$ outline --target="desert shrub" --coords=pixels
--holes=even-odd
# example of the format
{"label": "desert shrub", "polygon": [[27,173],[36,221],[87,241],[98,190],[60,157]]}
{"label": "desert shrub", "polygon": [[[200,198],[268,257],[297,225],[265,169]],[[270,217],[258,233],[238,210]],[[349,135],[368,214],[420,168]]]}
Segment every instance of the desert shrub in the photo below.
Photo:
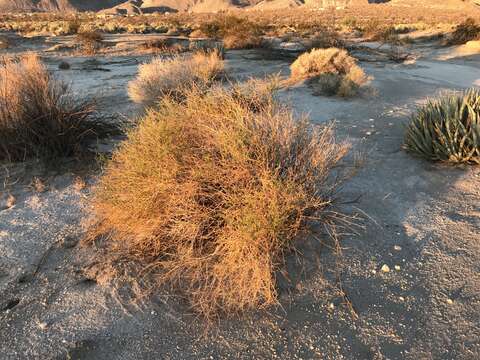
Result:
{"label": "desert shrub", "polygon": [[85,30],[77,33],[75,40],[81,47],[81,48],[85,53],[89,54],[93,54],[97,52],[102,46],[103,36],[100,32],[92,30]]}
{"label": "desert shrub", "polygon": [[221,312],[232,313],[277,303],[275,275],[282,267],[285,255],[295,248],[295,242],[311,228],[309,220],[322,215],[329,204],[333,183],[332,170],[348,151],[348,145],[335,142],[331,127],[322,128],[314,127],[305,119],[296,119],[290,110],[277,104],[270,91],[271,86],[259,83],[248,83],[246,88],[236,86],[232,89],[216,87],[205,93],[195,89],[188,93],[182,103],[165,96],[157,109],[151,109],[114,154],[94,192],[93,206],[98,222],[92,229],[91,239],[104,239],[107,254],[114,254],[115,263],[130,266],[146,276],[141,279],[151,287],[168,285],[185,296],[196,311],[207,316]]}
{"label": "desert shrub", "polygon": [[140,46],[141,49],[153,52],[174,53],[186,52],[189,49],[183,45],[179,42],[174,39],[170,38],[165,38],[163,39],[158,39],[150,40],[143,42]]}
{"label": "desert shrub", "polygon": [[185,90],[194,86],[201,88],[207,88],[223,73],[224,65],[222,58],[216,50],[209,53],[198,52],[190,56],[176,56],[167,59],[159,57],[155,57],[151,62],[140,65],[137,78],[130,82],[128,86],[128,92],[131,99],[135,102],[146,106],[150,106],[154,104],[164,96],[169,95],[177,98],[181,98]]}
{"label": "desert shrub", "polygon": [[312,49],[328,48],[335,47],[340,48],[344,47],[344,43],[337,32],[327,29],[329,28],[325,28],[317,32],[306,42],[307,48]]}
{"label": "desert shrub", "polygon": [[345,97],[352,96],[358,93],[359,88],[368,82],[369,78],[357,64],[355,59],[348,55],[348,51],[335,48],[327,49],[314,49],[309,52],[300,55],[290,67],[291,73],[291,81],[306,80],[314,89],[320,93],[328,95],[337,95]]}
{"label": "desert shrub", "polygon": [[0,67],[0,160],[19,161],[36,156],[48,158],[73,155],[79,151],[84,150],[89,143],[98,137],[106,135],[109,131],[113,131],[113,127],[106,125],[95,117],[93,103],[89,101],[80,101],[71,94],[67,85],[49,73],[36,55],[27,55],[16,62],[12,60],[7,60]]}
{"label": "desert shrub", "polygon": [[424,106],[420,108],[412,118],[405,135],[405,148],[410,152],[433,161],[445,161],[455,163],[473,163],[480,164],[480,90],[472,89],[463,93],[444,97],[430,101]]}
{"label": "desert shrub", "polygon": [[262,44],[262,35],[264,31],[263,27],[260,24],[252,22],[244,18],[238,17],[231,15],[220,17],[210,22],[202,23],[199,28],[199,31],[209,37],[223,39],[225,49],[243,49],[260,47]]}
{"label": "desert shrub", "polygon": [[472,18],[467,18],[463,23],[459,24],[451,35],[448,41],[448,44],[453,45],[459,45],[467,43],[469,41],[476,40],[480,40],[480,25]]}

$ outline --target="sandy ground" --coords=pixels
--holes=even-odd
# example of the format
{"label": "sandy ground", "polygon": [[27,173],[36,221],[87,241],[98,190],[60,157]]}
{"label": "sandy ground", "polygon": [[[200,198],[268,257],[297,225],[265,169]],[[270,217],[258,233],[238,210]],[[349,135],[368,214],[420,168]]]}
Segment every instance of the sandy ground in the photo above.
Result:
{"label": "sandy ground", "polygon": [[[350,100],[313,96],[309,88],[301,85],[281,92],[280,96],[300,112],[308,112],[314,122],[323,123],[335,119],[339,138],[349,138],[357,150],[366,150],[366,160],[358,174],[346,183],[340,194],[341,211],[364,214],[358,234],[342,238],[343,257],[337,271],[332,253],[327,247],[305,248],[305,256],[312,261],[302,272],[293,269],[292,284],[282,284],[280,294],[282,308],[246,315],[239,319],[225,319],[206,334],[202,321],[187,313],[182,303],[164,294],[146,302],[141,309],[119,303],[110,289],[85,276],[84,267],[90,262],[92,251],[76,245],[83,232],[82,222],[89,214],[87,198],[94,176],[86,176],[87,187],[79,190],[73,173],[59,171],[39,172],[49,187],[44,193],[26,188],[27,180],[8,186],[17,199],[15,207],[0,211],[0,359],[325,359],[480,359],[480,172],[479,167],[450,167],[413,158],[401,150],[404,127],[415,106],[442,92],[480,85],[480,60],[479,56],[439,58],[447,51],[419,46],[417,60],[405,64],[366,61],[361,64],[375,79],[371,84],[377,93]],[[68,58],[73,68],[58,73],[71,81],[75,91],[97,96],[106,107],[102,111],[127,117],[136,116],[138,110],[128,100],[125,85],[135,75],[140,56],[110,56],[93,59],[82,57]],[[229,73],[239,78],[289,71],[286,60],[264,60],[256,51],[237,51],[226,54]],[[52,54],[45,60],[55,72],[63,56]],[[21,170],[12,166],[7,182],[14,182]],[[337,274],[346,296],[339,296]],[[320,261],[320,271],[312,265],[317,257]]]}

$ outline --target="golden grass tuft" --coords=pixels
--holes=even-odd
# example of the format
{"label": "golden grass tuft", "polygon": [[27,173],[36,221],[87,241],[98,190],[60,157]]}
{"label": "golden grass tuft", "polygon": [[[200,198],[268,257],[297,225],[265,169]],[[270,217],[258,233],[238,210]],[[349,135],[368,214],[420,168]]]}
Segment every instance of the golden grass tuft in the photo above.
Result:
{"label": "golden grass tuft", "polygon": [[104,36],[100,32],[91,30],[86,30],[77,33],[75,40],[80,46],[83,51],[87,54],[92,55],[96,53],[103,45]]}
{"label": "golden grass tuft", "polygon": [[216,87],[206,92],[196,89],[186,93],[183,103],[167,96],[162,99],[158,109],[150,109],[137,128],[130,132],[127,139],[114,154],[94,192],[93,207],[98,223],[92,228],[91,239],[105,239],[108,254],[114,254],[118,264],[137,264],[143,269],[139,272],[152,282],[154,288],[167,285],[183,294],[194,310],[209,318],[220,313],[232,314],[277,303],[275,273],[282,268],[286,254],[294,249],[297,240],[309,230],[312,218],[320,216],[329,205],[334,184],[331,171],[348,151],[349,145],[335,142],[332,127],[318,128],[310,124],[306,118],[296,119],[288,108],[278,105],[273,98],[270,85],[257,81],[227,89]]}
{"label": "golden grass tuft", "polygon": [[178,98],[182,98],[185,91],[193,86],[206,89],[223,74],[224,68],[224,63],[219,51],[213,51],[208,53],[202,52],[198,52],[190,56],[176,56],[167,59],[160,57],[155,57],[151,62],[143,64],[139,66],[139,72],[136,79],[130,82],[128,86],[128,92],[130,97],[134,102],[148,106],[153,105],[166,95],[168,95]]}
{"label": "golden grass tuft", "polygon": [[114,131],[114,127],[108,125],[97,119],[94,115],[94,104],[90,101],[78,101],[71,93],[67,85],[50,74],[37,55],[29,54],[16,61],[8,58],[0,67],[0,160],[19,161],[36,156],[49,158],[63,156],[70,156],[85,148],[87,144],[98,137],[106,135],[110,131]]}
{"label": "golden grass tuft", "polygon": [[356,59],[348,55],[346,50],[335,48],[329,48],[327,49],[314,49],[309,52],[300,55],[290,67],[291,72],[290,81],[308,80],[310,85],[321,94],[330,95],[336,95],[344,97],[353,96],[357,94],[361,86],[365,85],[370,79],[358,65]]}

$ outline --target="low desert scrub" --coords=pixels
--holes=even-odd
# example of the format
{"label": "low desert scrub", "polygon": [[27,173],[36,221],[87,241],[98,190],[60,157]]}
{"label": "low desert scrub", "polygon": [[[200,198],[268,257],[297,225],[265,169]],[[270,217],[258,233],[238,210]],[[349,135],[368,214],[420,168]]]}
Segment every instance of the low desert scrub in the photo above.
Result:
{"label": "low desert scrub", "polygon": [[469,41],[476,40],[480,40],[480,24],[476,22],[473,18],[468,18],[462,23],[457,26],[454,32],[453,32],[448,40],[448,45],[459,45],[467,43]]}
{"label": "low desert scrub", "polygon": [[130,97],[134,102],[148,106],[152,106],[164,96],[169,95],[178,99],[182,98],[185,91],[193,86],[200,88],[206,89],[216,80],[222,75],[224,68],[224,63],[218,51],[213,51],[209,53],[198,52],[190,56],[176,56],[169,58],[155,57],[151,62],[140,65],[137,78],[130,82],[128,86],[128,92]]}
{"label": "low desert scrub", "polygon": [[33,157],[42,157],[49,158],[63,156],[71,156],[84,149],[88,143],[107,133],[110,128],[94,117],[94,103],[87,101],[79,101],[71,94],[67,85],[50,74],[36,55],[31,54],[21,58],[18,62],[10,59],[5,61],[0,67],[0,160],[15,161],[20,161]]}
{"label": "low desert scrub", "polygon": [[187,52],[188,48],[179,42],[175,41],[175,39],[167,38],[162,39],[148,40],[140,45],[140,49],[148,52],[159,53],[166,53],[175,54],[183,52]]}
{"label": "low desert scrub", "polygon": [[407,129],[405,137],[405,148],[410,152],[433,161],[444,161],[454,163],[471,163],[480,164],[480,90],[472,89],[460,94],[445,96],[437,100],[431,100],[425,106],[421,107],[413,117]]}
{"label": "low desert scrub", "polygon": [[113,256],[118,267],[135,265],[135,274],[153,290],[165,285],[185,297],[195,311],[209,318],[220,313],[232,314],[277,303],[276,277],[283,268],[285,256],[296,248],[296,242],[309,230],[313,219],[322,220],[325,225],[330,219],[325,210],[330,204],[335,182],[335,167],[348,151],[348,145],[335,142],[331,127],[316,128],[304,118],[298,120],[288,108],[278,105],[270,92],[271,86],[257,82],[228,89],[220,87],[211,88],[207,93],[194,89],[187,93],[183,102],[165,96],[156,109],[150,109],[137,128],[130,132],[127,139],[114,154],[94,192],[93,207],[98,223],[92,228],[91,239],[104,239],[106,261]]}
{"label": "low desert scrub", "polygon": [[75,39],[77,43],[81,46],[82,51],[88,54],[95,54],[102,46],[103,40],[103,36],[100,32],[94,31],[82,31],[77,34]]}
{"label": "low desert scrub", "polygon": [[322,94],[329,95],[336,95],[344,97],[354,96],[358,93],[359,89],[369,81],[369,77],[364,72],[357,64],[356,59],[348,55],[346,50],[335,48],[329,48],[327,49],[314,49],[309,52],[300,55],[290,67],[291,73],[290,81],[296,82],[302,80],[307,80],[310,85],[317,91]]}
{"label": "low desert scrub", "polygon": [[264,31],[262,26],[256,23],[251,22],[244,18],[228,15],[200,25],[199,32],[209,37],[222,39],[224,44],[225,49],[244,49],[261,47],[263,42],[262,36]]}

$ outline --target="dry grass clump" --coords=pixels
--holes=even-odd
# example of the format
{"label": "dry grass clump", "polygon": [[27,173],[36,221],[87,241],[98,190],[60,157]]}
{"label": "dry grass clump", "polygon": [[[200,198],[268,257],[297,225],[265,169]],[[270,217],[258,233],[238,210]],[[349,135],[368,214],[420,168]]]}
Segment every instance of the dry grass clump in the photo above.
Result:
{"label": "dry grass clump", "polygon": [[475,88],[461,94],[446,96],[436,100],[429,101],[425,106],[421,107],[413,117],[407,129],[405,137],[405,147],[408,151],[430,160],[437,161],[444,161],[454,163],[469,163],[480,164],[480,91]]}
{"label": "dry grass clump", "polygon": [[480,40],[480,24],[478,24],[475,19],[469,18],[457,26],[454,32],[453,32],[448,40],[448,45],[459,45],[467,43],[469,41],[476,40]]}
{"label": "dry grass clump", "polygon": [[335,48],[329,48],[327,49],[314,49],[309,52],[300,55],[290,67],[291,73],[291,81],[307,80],[311,86],[321,94],[330,95],[336,95],[344,97],[353,96],[357,94],[361,86],[365,85],[370,79],[357,64],[356,59],[348,55],[346,50]]}
{"label": "dry grass clump", "polygon": [[260,24],[252,22],[244,18],[238,17],[231,15],[220,17],[210,22],[205,22],[200,25],[199,32],[209,37],[222,39],[224,44],[225,49],[240,49],[257,48],[262,46],[263,41],[262,37],[264,30]]}
{"label": "dry grass clump", "polygon": [[88,54],[95,54],[102,46],[103,41],[104,37],[100,32],[96,31],[92,31],[82,31],[77,34],[75,38],[76,42],[79,43],[83,51]]}
{"label": "dry grass clump", "polygon": [[331,178],[332,170],[348,151],[348,145],[335,142],[331,127],[321,129],[314,127],[305,119],[295,119],[291,111],[276,104],[267,85],[249,83],[246,88],[234,86],[233,90],[216,87],[207,92],[192,90],[181,103],[169,97],[163,98],[158,109],[151,109],[137,127],[130,132],[126,141],[114,154],[94,193],[93,207],[99,222],[92,231],[92,237],[105,236],[108,252],[120,257],[120,264],[139,264],[144,270],[139,272],[159,286],[168,285],[182,293],[196,311],[208,317],[223,312],[230,314],[277,303],[275,275],[282,266],[285,255],[295,247],[296,240],[306,232],[311,219],[322,215],[322,211],[329,205],[333,182]]}
{"label": "dry grass clump", "polygon": [[220,77],[224,70],[224,63],[218,51],[207,52],[198,52],[190,56],[176,56],[169,58],[155,57],[151,62],[143,64],[139,66],[139,72],[136,79],[130,82],[128,86],[128,92],[130,97],[134,102],[148,106],[152,106],[164,96],[169,95],[178,99],[182,98],[185,91],[193,86],[200,88],[206,89],[216,80]]}
{"label": "dry grass clump", "polygon": [[48,158],[62,156],[69,156],[84,148],[86,144],[109,131],[109,127],[104,124],[94,117],[94,108],[93,103],[86,101],[78,101],[69,91],[69,87],[51,75],[35,54],[28,54],[17,62],[10,59],[5,61],[0,67],[0,160],[15,161],[20,161],[36,156]]}

